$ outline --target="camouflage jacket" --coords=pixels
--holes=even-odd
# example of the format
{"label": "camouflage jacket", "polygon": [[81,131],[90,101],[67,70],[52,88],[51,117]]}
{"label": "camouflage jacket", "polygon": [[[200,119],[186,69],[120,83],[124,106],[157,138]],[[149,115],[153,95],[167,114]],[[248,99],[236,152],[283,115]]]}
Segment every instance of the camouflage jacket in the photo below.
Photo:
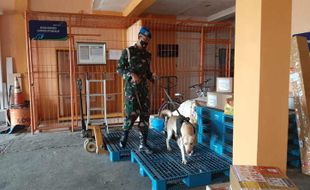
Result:
{"label": "camouflage jacket", "polygon": [[141,80],[140,84],[142,85],[147,83],[147,80],[150,80],[152,82],[154,81],[152,72],[151,72],[150,68],[151,54],[147,51],[143,49],[138,48],[137,45],[135,45],[129,47],[130,60],[128,62],[128,54],[126,49],[123,50],[122,54],[118,63],[117,69],[116,69],[119,74],[125,79],[126,83],[131,83],[131,73],[137,74],[140,78]]}

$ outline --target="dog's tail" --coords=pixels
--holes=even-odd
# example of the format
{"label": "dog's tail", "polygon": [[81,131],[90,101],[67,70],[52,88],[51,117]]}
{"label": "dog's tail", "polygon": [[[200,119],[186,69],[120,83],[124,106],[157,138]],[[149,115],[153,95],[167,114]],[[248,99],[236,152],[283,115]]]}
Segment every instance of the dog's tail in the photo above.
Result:
{"label": "dog's tail", "polygon": [[166,109],[164,111],[163,109],[160,113],[160,117],[162,118],[166,117],[170,118],[172,116],[172,112],[170,110]]}

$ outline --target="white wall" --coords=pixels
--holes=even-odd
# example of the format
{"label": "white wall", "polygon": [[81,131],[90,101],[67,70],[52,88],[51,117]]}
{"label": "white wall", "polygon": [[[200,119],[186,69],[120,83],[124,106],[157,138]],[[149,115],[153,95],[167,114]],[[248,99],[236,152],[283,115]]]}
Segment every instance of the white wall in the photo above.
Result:
{"label": "white wall", "polygon": [[310,0],[292,0],[292,34],[307,32],[310,32]]}
{"label": "white wall", "polygon": [[[197,97],[197,96],[194,90],[189,91],[188,87],[194,84],[199,83],[200,56],[200,40],[201,34],[192,32],[177,32],[177,43],[179,46],[179,55],[177,59],[177,74],[179,83],[177,91],[184,93],[186,98],[193,98]],[[209,70],[219,69],[219,61],[218,54],[219,48],[227,48],[227,46],[218,44],[210,44],[206,43],[205,46],[204,58],[205,62],[205,68]],[[218,32],[216,35],[214,31],[206,35],[206,39],[213,39],[218,38],[227,39],[229,35],[225,32]],[[208,85],[212,86],[215,85],[215,78],[220,75],[217,73],[213,71],[205,73],[205,79],[212,79]]]}

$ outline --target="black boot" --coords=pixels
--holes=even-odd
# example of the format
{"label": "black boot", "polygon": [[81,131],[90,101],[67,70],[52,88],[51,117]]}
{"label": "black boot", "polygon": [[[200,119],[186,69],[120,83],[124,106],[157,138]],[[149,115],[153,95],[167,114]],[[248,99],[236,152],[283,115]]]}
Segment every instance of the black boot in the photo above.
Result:
{"label": "black boot", "polygon": [[149,146],[147,145],[147,141],[148,131],[146,130],[147,131],[140,132],[139,135],[140,144],[139,147],[139,151],[143,151],[148,154],[152,154],[153,152]]}
{"label": "black boot", "polygon": [[122,135],[120,139],[119,145],[121,148],[125,148],[127,143],[128,136],[129,132],[129,130],[124,130]]}

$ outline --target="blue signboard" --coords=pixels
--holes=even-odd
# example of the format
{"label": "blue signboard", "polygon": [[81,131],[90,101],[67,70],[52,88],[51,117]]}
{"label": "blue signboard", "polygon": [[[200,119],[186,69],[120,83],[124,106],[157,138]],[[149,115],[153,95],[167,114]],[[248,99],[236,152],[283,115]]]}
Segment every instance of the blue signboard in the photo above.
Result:
{"label": "blue signboard", "polygon": [[68,36],[67,31],[67,23],[64,21],[52,21],[34,20],[30,20],[29,23],[29,33],[30,39],[35,40],[66,40]]}
{"label": "blue signboard", "polygon": [[307,38],[307,41],[309,49],[310,49],[310,32],[306,32],[304,33],[295,34],[292,36],[302,36]]}

